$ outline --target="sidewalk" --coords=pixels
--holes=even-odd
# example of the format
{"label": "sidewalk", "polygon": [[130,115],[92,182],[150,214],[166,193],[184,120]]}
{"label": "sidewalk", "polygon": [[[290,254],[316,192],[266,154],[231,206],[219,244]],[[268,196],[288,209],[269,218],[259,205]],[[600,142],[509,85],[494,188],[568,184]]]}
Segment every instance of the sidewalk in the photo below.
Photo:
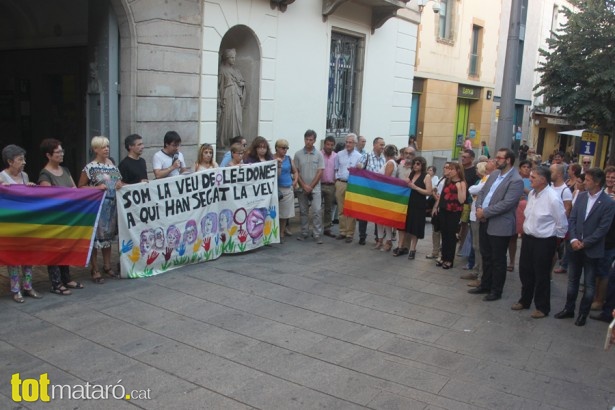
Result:
{"label": "sidewalk", "polygon": [[[564,304],[567,275],[555,275],[552,284],[552,313],[546,319],[532,320],[529,311],[513,312],[510,307],[519,297],[518,271],[508,274],[503,300],[483,303],[482,297],[468,294],[467,281],[459,279],[462,263],[450,270],[442,270],[425,257],[431,242],[429,225],[426,239],[420,241],[415,261],[372,250],[373,236],[368,237],[368,245],[348,244],[324,236],[324,245],[287,238],[286,243],[179,269],[144,280],[108,280],[103,286],[91,283],[87,269],[73,269],[73,275],[87,286],[67,297],[49,294],[46,270],[37,269],[35,288],[45,294],[42,300],[27,299],[25,304],[17,304],[9,297],[5,267],[1,269],[0,338],[0,408],[78,409],[306,409],[321,408],[344,409],[610,409],[615,403],[615,352],[601,351],[607,324],[590,320],[584,328],[575,327],[572,320],[556,320],[552,317]],[[21,379],[38,379],[47,372],[51,385],[121,385],[129,393],[151,399],[62,400],[13,403],[11,396],[11,374],[20,373]]]}

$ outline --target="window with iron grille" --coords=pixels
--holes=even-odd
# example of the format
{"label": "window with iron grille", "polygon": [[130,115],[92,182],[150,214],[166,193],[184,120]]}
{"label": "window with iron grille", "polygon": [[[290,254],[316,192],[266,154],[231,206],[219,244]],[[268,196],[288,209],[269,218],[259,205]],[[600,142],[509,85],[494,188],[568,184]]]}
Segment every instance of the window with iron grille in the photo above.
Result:
{"label": "window with iron grille", "polygon": [[342,138],[352,131],[357,131],[356,107],[358,94],[358,84],[359,80],[358,69],[360,61],[360,39],[349,35],[333,32],[331,41],[328,93],[327,102],[327,117],[326,121],[327,135],[333,135],[337,138]]}

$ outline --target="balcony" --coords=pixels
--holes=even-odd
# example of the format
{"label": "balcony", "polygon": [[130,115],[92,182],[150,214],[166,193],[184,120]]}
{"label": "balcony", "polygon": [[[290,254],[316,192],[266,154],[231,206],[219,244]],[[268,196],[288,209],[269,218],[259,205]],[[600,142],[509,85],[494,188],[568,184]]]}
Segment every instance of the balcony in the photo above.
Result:
{"label": "balcony", "polygon": [[[406,4],[411,0],[352,0],[353,4],[359,4],[363,6],[367,6],[371,11],[371,29],[373,33],[385,23],[389,19],[396,16],[398,10],[406,8]],[[322,14],[325,21],[329,15],[333,14],[339,6],[350,1],[350,0],[323,0],[323,5]]]}

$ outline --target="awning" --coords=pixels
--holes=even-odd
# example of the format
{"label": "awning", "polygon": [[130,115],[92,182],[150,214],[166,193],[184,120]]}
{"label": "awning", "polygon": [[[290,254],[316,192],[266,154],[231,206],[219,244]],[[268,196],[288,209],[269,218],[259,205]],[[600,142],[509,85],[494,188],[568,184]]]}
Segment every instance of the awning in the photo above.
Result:
{"label": "awning", "polygon": [[583,132],[587,130],[585,129],[579,129],[577,130],[561,131],[557,133],[560,134],[569,135],[577,137],[581,137]]}

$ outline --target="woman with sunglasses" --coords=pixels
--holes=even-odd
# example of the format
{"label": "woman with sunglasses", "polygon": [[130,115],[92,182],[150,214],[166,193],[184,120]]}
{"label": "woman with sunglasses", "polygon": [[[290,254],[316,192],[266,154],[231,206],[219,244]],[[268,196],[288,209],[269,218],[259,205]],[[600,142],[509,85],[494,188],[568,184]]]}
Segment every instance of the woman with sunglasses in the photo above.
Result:
{"label": "woman with sunglasses", "polygon": [[278,163],[278,189],[279,207],[280,237],[280,242],[283,243],[288,220],[295,216],[294,207],[294,189],[297,185],[298,173],[291,156],[287,155],[289,147],[288,141],[284,139],[278,139],[275,144],[275,151],[274,158]]}

